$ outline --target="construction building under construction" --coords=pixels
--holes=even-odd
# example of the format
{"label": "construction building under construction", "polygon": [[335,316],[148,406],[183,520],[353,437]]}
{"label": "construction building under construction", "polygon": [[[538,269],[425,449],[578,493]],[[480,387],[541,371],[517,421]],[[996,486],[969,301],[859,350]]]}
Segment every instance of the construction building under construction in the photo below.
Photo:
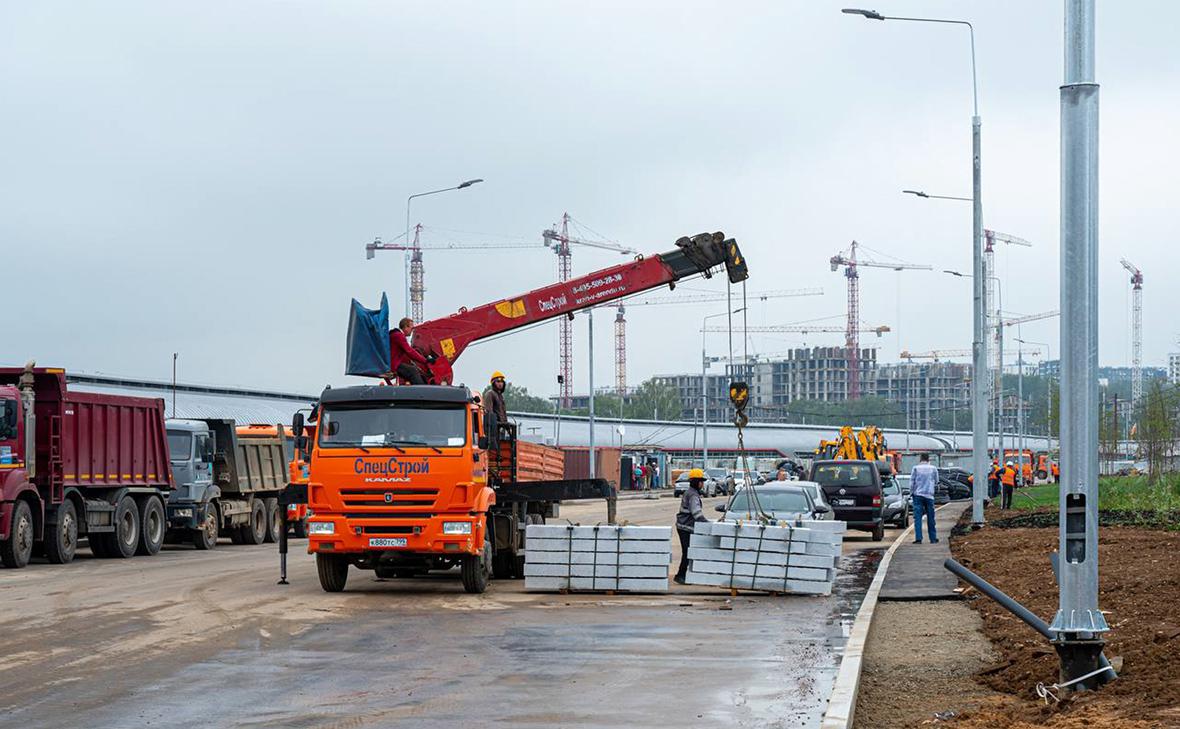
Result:
{"label": "construction building under construction", "polygon": [[942,412],[969,407],[969,385],[970,365],[961,363],[941,362],[920,363],[904,362],[879,366],[874,374],[873,391],[877,396],[895,403],[906,416],[908,427],[915,429],[932,429],[932,421]]}

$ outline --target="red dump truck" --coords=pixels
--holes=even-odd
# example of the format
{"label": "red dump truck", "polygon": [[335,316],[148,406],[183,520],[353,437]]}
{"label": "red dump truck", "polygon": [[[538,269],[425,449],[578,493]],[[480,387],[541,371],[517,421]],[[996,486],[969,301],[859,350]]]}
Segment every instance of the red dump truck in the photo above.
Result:
{"label": "red dump truck", "polygon": [[24,567],[35,552],[42,552],[52,564],[72,561],[80,538],[87,537],[91,551],[98,557],[130,557],[137,554],[152,555],[160,550],[166,530],[165,503],[173,485],[165,432],[163,400],[157,399],[68,391],[64,369],[36,368],[31,363],[24,368],[0,368],[0,561],[7,567]]}

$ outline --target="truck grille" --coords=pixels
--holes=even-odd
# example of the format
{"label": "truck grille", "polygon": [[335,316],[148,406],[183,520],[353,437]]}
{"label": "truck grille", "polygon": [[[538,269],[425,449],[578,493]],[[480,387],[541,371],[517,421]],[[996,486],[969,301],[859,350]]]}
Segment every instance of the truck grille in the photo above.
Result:
{"label": "truck grille", "polygon": [[387,526],[381,525],[379,526],[365,526],[361,527],[362,533],[367,534],[413,534],[413,527],[409,526]]}
{"label": "truck grille", "polygon": [[390,488],[363,488],[341,489],[343,504],[348,507],[378,507],[382,506],[405,507],[429,507],[434,505],[438,494],[438,488],[422,488],[392,487]]}
{"label": "truck grille", "polygon": [[435,514],[420,512],[405,512],[384,510],[376,511],[356,512],[348,512],[341,514],[348,519],[408,519],[419,520],[432,518]]}

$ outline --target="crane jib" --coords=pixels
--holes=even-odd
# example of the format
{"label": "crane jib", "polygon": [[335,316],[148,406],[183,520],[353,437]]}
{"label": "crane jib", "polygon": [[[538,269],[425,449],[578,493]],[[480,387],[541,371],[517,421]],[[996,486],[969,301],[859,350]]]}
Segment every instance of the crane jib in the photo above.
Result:
{"label": "crane jib", "polygon": [[720,233],[704,233],[679,239],[675,250],[635,260],[470,309],[461,309],[452,315],[420,323],[413,332],[413,346],[425,355],[434,355],[435,360],[430,367],[430,381],[441,384],[451,383],[453,375],[451,365],[471,343],[507,332],[629,296],[696,275],[710,275],[713,269],[724,265],[729,282],[740,282],[749,277],[746,262],[736,242]]}

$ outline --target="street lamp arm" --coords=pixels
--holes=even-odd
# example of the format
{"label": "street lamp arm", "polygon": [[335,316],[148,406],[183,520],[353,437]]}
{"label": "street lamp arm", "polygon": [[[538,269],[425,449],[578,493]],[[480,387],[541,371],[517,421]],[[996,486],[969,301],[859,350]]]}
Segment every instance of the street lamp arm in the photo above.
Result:
{"label": "street lamp arm", "polygon": [[846,14],[860,15],[868,19],[884,21],[889,20],[943,24],[962,25],[969,28],[971,49],[973,92],[973,100],[974,116],[978,117],[978,97],[975,52],[974,30],[973,26],[969,21],[949,19],[896,16],[885,16],[874,11],[848,8],[841,11]]}

